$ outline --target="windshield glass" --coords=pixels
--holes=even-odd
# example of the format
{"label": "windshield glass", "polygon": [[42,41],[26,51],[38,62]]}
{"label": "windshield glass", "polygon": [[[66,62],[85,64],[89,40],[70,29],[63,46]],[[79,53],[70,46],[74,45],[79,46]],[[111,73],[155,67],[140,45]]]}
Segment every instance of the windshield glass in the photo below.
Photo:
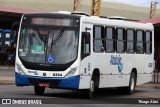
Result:
{"label": "windshield glass", "polygon": [[39,63],[56,64],[65,64],[73,61],[76,59],[78,50],[78,37],[79,31],[75,29],[69,28],[70,29],[66,29],[66,27],[53,29],[55,28],[49,29],[45,28],[32,28],[26,27],[28,28],[22,28],[21,31],[19,43],[19,48],[18,50],[20,59],[21,59],[27,62]]}

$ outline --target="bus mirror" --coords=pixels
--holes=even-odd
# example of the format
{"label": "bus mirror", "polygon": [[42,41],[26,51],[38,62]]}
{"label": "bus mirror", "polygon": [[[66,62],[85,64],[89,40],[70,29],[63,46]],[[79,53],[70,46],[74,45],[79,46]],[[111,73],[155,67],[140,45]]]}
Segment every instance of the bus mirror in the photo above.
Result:
{"label": "bus mirror", "polygon": [[14,22],[12,25],[11,31],[12,30],[18,30],[20,25],[20,22]]}

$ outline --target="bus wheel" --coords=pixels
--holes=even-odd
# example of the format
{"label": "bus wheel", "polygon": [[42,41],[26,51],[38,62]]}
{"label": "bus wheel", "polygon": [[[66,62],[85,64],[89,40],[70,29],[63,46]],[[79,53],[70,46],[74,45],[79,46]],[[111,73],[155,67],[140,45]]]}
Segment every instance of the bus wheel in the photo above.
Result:
{"label": "bus wheel", "polygon": [[136,82],[136,76],[134,72],[132,72],[130,78],[129,86],[125,88],[127,89],[126,90],[127,94],[133,94],[135,90]]}
{"label": "bus wheel", "polygon": [[92,97],[93,99],[93,95],[95,90],[95,82],[92,80],[91,79],[90,85],[90,89],[87,89],[85,94],[87,98],[91,99]]}
{"label": "bus wheel", "polygon": [[45,90],[45,87],[34,86],[34,90],[36,95],[43,95]]}

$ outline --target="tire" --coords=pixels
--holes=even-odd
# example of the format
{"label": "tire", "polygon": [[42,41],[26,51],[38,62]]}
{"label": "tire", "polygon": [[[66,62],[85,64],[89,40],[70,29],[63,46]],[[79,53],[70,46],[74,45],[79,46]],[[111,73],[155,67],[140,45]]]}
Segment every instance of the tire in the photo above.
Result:
{"label": "tire", "polygon": [[129,86],[127,87],[126,88],[126,93],[130,95],[134,93],[135,92],[136,82],[136,76],[134,72],[132,72],[130,78]]}
{"label": "tire", "polygon": [[34,90],[36,95],[43,95],[45,90],[45,87],[34,86]]}
{"label": "tire", "polygon": [[91,79],[90,85],[90,89],[85,90],[85,94],[86,98],[90,99],[93,98],[95,89],[95,82],[92,80]]}

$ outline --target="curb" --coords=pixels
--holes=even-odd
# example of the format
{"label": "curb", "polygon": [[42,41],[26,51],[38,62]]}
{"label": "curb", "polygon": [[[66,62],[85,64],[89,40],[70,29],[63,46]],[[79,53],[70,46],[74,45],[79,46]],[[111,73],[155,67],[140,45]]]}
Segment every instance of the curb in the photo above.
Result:
{"label": "curb", "polygon": [[2,81],[1,80],[0,85],[14,85],[16,83],[12,81]]}
{"label": "curb", "polygon": [[14,71],[15,67],[10,67],[0,66],[0,70],[6,70],[13,69]]}
{"label": "curb", "polygon": [[160,86],[154,86],[155,89],[160,89]]}
{"label": "curb", "polygon": [[156,83],[150,82],[151,83],[141,84],[143,85],[138,85],[138,87],[152,87],[156,89],[160,89],[160,83]]}

